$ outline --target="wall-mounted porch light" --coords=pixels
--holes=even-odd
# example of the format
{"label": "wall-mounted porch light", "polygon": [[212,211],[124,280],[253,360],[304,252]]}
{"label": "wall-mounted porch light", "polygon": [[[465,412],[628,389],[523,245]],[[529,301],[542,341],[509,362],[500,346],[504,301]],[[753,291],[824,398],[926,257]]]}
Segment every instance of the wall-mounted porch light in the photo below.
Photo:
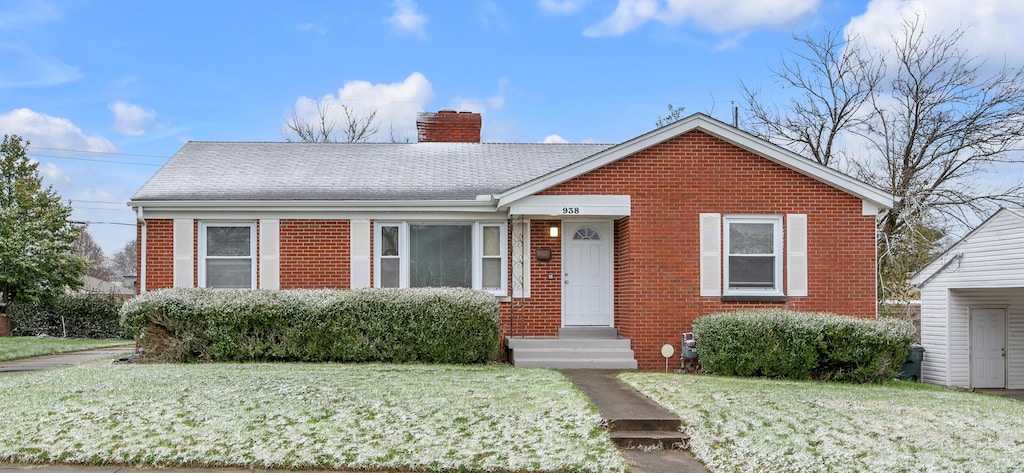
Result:
{"label": "wall-mounted porch light", "polygon": [[557,225],[551,225],[549,229],[549,233],[550,237],[555,238],[559,237],[559,226]]}

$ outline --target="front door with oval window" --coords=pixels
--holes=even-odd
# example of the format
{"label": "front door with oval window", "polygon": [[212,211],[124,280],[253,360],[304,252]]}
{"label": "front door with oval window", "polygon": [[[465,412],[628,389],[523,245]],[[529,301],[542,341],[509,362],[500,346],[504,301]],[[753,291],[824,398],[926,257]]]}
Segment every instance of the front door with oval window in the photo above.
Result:
{"label": "front door with oval window", "polygon": [[563,222],[562,305],[564,326],[611,326],[613,322],[612,311],[612,235],[610,222]]}

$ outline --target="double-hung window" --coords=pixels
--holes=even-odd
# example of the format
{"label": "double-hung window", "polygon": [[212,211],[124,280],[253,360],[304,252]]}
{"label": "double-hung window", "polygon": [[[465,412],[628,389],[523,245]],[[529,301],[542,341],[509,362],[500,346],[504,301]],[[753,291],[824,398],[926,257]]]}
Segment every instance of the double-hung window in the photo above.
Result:
{"label": "double-hung window", "polygon": [[724,234],[723,249],[725,253],[724,264],[725,295],[781,295],[783,290],[782,281],[782,218],[774,216],[725,216],[724,221]]}
{"label": "double-hung window", "polygon": [[210,288],[232,288],[251,289],[256,287],[255,238],[255,223],[244,223],[202,222],[200,226],[199,245],[199,286]]}
{"label": "double-hung window", "polygon": [[380,222],[375,226],[375,286],[380,287],[463,287],[486,290],[497,295],[505,295],[507,290],[506,265],[507,260],[506,251],[507,246],[506,227],[504,222],[481,222],[459,223],[437,222]]}

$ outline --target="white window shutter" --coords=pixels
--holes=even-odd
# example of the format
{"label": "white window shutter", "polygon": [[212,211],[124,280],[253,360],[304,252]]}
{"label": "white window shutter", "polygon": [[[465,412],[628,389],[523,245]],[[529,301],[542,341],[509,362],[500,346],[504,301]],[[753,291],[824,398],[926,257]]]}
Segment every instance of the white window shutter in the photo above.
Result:
{"label": "white window shutter", "polygon": [[791,297],[804,297],[808,295],[807,260],[807,214],[788,214],[786,220],[787,233],[786,238],[786,253],[787,295]]}
{"label": "white window shutter", "polygon": [[512,229],[511,255],[512,275],[512,291],[513,297],[530,298],[530,220],[521,220],[513,224]]}
{"label": "white window shutter", "polygon": [[721,215],[716,213],[701,213],[700,218],[700,296],[721,296],[721,291]]}
{"label": "white window shutter", "polygon": [[354,289],[357,288],[366,288],[371,286],[370,260],[371,256],[370,240],[371,232],[370,220],[350,220],[350,287]]}
{"label": "white window shutter", "polygon": [[173,224],[173,287],[194,287],[194,223],[192,219],[174,219]]}
{"label": "white window shutter", "polygon": [[276,290],[280,288],[280,221],[277,219],[261,219],[259,223],[259,272],[260,278],[259,287],[263,289]]}

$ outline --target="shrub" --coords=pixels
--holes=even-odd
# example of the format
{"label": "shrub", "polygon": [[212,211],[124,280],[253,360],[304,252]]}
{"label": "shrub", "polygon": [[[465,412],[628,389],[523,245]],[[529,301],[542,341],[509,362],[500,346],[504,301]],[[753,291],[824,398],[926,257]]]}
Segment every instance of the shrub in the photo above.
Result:
{"label": "shrub", "polygon": [[36,336],[43,335],[57,337],[103,339],[110,338],[127,338],[127,332],[120,322],[119,310],[122,304],[121,300],[112,296],[88,295],[63,295],[46,304],[14,302],[7,307],[7,314],[10,320],[12,336]]}
{"label": "shrub", "polygon": [[499,338],[498,304],[491,294],[467,289],[425,288],[421,289],[389,289],[256,291],[193,289],[168,289],[148,293],[127,302],[120,312],[129,331],[142,334],[140,345],[146,359],[174,361],[292,361],[477,363],[492,360],[497,353]]}
{"label": "shrub", "polygon": [[709,314],[694,321],[694,333],[697,340],[701,365],[706,371],[725,375],[773,377],[795,379],[813,379],[858,382],[880,382],[894,378],[901,368],[915,335],[913,326],[905,321],[893,319],[865,319],[822,313],[805,313],[774,309]]}

